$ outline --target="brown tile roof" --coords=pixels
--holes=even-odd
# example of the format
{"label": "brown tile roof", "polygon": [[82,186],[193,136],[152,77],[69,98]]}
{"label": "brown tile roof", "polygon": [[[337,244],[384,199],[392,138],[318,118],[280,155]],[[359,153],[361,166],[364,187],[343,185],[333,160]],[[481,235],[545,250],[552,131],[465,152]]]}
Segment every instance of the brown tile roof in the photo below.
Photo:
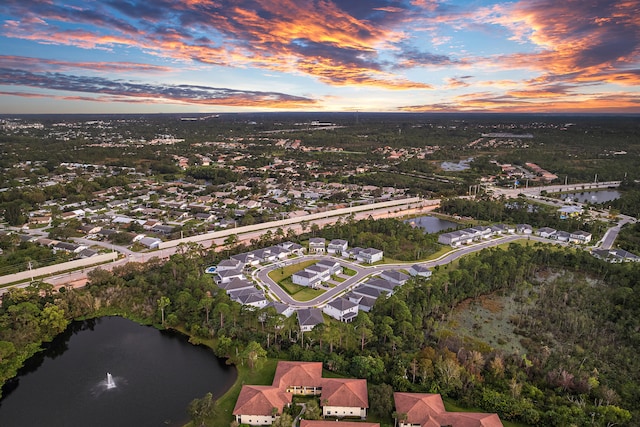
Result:
{"label": "brown tile roof", "polygon": [[279,388],[284,391],[288,387],[294,386],[319,387],[322,383],[322,362],[303,362],[279,361],[274,375],[273,386]]}
{"label": "brown tile roof", "polygon": [[411,424],[418,425],[425,427],[440,427],[443,425],[452,425],[458,427],[504,427],[497,414],[479,413],[447,412],[444,406],[441,396],[437,394],[408,393],[396,392],[394,396],[396,412],[407,414],[407,422]]}
{"label": "brown tile roof", "polygon": [[[304,420],[304,419],[300,421],[300,427],[336,427],[336,421],[314,420]],[[340,427],[380,427],[379,423],[340,421],[338,425]]]}
{"label": "brown tile roof", "polygon": [[241,390],[232,415],[272,415],[272,411],[274,407],[278,409],[278,414],[282,414],[284,406],[291,403],[292,399],[292,395],[283,391],[281,391],[271,386],[264,386],[244,385]]}
{"label": "brown tile roof", "polygon": [[324,379],[322,385],[322,391],[320,400],[322,406],[338,406],[345,407],[368,408],[368,403],[367,382],[363,379]]}

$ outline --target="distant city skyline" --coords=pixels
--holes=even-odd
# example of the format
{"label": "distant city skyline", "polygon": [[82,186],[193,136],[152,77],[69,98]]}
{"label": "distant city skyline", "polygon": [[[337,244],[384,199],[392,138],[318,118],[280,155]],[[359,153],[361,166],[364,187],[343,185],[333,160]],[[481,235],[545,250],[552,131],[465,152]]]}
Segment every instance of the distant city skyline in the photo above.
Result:
{"label": "distant city skyline", "polygon": [[511,2],[483,0],[143,0],[4,0],[0,6],[0,114],[53,113],[155,113],[289,111],[570,113],[640,113],[640,0],[566,0],[524,0]]}

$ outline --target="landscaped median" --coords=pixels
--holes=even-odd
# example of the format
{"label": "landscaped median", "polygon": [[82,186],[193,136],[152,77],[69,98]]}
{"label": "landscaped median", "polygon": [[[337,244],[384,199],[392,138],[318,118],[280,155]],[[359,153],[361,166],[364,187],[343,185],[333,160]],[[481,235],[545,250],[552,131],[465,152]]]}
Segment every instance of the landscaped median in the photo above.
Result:
{"label": "landscaped median", "polygon": [[316,264],[319,260],[307,260],[294,264],[280,267],[273,270],[268,273],[269,278],[271,279],[294,299],[297,301],[304,302],[312,300],[323,294],[326,290],[318,289],[313,289],[309,287],[296,284],[292,282],[291,276],[297,272],[302,270],[307,267]]}

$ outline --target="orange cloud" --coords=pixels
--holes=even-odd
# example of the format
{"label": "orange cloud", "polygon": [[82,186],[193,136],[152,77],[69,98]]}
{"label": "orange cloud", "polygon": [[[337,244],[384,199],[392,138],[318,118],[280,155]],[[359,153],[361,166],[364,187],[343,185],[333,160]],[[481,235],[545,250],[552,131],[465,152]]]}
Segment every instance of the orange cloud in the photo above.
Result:
{"label": "orange cloud", "polygon": [[18,68],[25,67],[32,71],[68,70],[69,69],[84,69],[105,72],[130,72],[153,73],[165,73],[173,70],[168,67],[129,62],[77,62],[40,58],[10,55],[0,55],[0,67]]}
{"label": "orange cloud", "polygon": [[[379,58],[379,49],[393,49],[393,45],[408,37],[399,27],[409,18],[407,6],[389,6],[385,0],[371,0],[370,4],[342,3],[326,0],[220,0],[213,2],[190,0],[180,2],[160,0],[151,8],[146,2],[134,0],[130,2],[114,2],[94,11],[50,3],[29,9],[13,4],[14,13],[21,18],[5,23],[4,36],[46,43],[62,44],[88,49],[112,49],[118,45],[135,47],[151,54],[178,59],[226,66],[257,67],[312,76],[329,85],[361,85],[397,89],[428,89],[429,85],[419,82],[412,82],[401,75],[385,71],[391,64]],[[110,7],[132,19],[117,18]],[[356,73],[344,71],[356,68]]]}

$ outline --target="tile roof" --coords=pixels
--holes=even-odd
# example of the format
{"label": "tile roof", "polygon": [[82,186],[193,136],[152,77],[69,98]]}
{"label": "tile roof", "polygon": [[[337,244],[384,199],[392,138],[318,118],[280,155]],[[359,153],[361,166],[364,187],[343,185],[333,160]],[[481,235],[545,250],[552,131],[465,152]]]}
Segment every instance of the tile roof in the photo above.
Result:
{"label": "tile roof", "polygon": [[339,406],[344,407],[369,408],[368,400],[367,385],[366,379],[345,379],[331,378],[323,380],[321,398],[322,406]]}
{"label": "tile roof", "polygon": [[262,415],[267,416],[272,415],[273,408],[278,408],[278,414],[282,414],[284,406],[291,403],[292,399],[292,395],[271,386],[266,386],[244,385],[242,388],[233,411],[233,415]]}
{"label": "tile roof", "polygon": [[409,393],[396,392],[394,396],[396,412],[407,414],[407,422],[414,425],[419,425],[422,427],[440,427],[444,425],[452,425],[458,427],[504,427],[497,414],[461,412],[447,412],[444,406],[441,396],[437,394]]}
{"label": "tile roof", "polygon": [[303,362],[279,361],[274,375],[273,386],[284,390],[291,386],[318,387],[322,382],[322,362]]}
{"label": "tile roof", "polygon": [[[316,420],[300,420],[300,427],[336,427],[336,421]],[[360,422],[348,421],[339,421],[339,427],[380,427],[379,423]]]}

